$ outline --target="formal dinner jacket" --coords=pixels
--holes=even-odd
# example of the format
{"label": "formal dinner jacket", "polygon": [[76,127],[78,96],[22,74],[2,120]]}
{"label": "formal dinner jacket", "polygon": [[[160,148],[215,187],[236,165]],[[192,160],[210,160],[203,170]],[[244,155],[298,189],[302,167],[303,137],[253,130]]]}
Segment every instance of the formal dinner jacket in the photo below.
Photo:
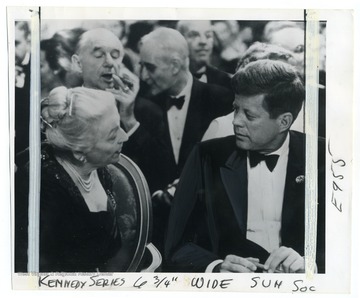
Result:
{"label": "formal dinner jacket", "polygon": [[[267,251],[258,245],[246,239],[247,221],[247,152],[236,148],[234,135],[228,137],[211,140],[201,143],[194,148],[182,173],[170,214],[165,249],[166,270],[181,272],[204,272],[207,266],[214,260],[223,259],[229,254],[233,254],[244,257],[258,257],[263,264],[269,255]],[[292,248],[300,254],[304,256],[305,231],[305,135],[291,130],[290,137],[289,152],[281,222],[281,245]],[[325,268],[325,153],[324,140],[319,141],[318,176],[318,211],[317,234],[317,264],[319,273],[324,272]]]}
{"label": "formal dinner jacket", "polygon": [[205,71],[207,78],[207,83],[212,84],[213,84],[228,88],[228,89],[232,90],[231,85],[231,75],[214,67],[210,65],[209,65],[207,66],[206,67],[206,71]]}
{"label": "formal dinner jacket", "polygon": [[168,123],[166,104],[166,94],[161,94],[151,99],[140,98],[135,109],[135,113],[140,125],[139,129],[134,133],[124,145],[123,152],[137,163],[147,179],[151,192],[162,189],[179,177],[182,169],[188,156],[196,143],[200,141],[211,121],[217,117],[227,114],[232,110],[233,95],[228,89],[213,85],[203,83],[194,79],[191,91],[190,99],[180,148],[178,164],[176,162],[173,152]]}

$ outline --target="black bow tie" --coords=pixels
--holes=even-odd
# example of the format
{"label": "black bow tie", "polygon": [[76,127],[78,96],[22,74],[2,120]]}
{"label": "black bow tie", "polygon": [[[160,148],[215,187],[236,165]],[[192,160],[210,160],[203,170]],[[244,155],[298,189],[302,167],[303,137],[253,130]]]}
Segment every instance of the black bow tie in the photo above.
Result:
{"label": "black bow tie", "polygon": [[185,96],[175,97],[171,97],[169,96],[166,101],[166,107],[168,111],[172,106],[176,106],[176,108],[180,110],[182,107],[185,101]]}
{"label": "black bow tie", "polygon": [[279,157],[280,156],[275,154],[269,155],[267,155],[261,154],[255,151],[250,151],[249,154],[250,167],[255,167],[257,164],[263,160],[264,160],[269,170],[272,172],[276,165]]}

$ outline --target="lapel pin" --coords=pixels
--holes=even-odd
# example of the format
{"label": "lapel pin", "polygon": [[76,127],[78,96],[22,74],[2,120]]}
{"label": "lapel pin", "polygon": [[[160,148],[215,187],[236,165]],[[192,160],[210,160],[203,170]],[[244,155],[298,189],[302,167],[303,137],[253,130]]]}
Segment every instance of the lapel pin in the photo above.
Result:
{"label": "lapel pin", "polygon": [[304,175],[301,175],[297,176],[295,180],[297,184],[298,183],[299,184],[304,182],[305,178],[305,176]]}

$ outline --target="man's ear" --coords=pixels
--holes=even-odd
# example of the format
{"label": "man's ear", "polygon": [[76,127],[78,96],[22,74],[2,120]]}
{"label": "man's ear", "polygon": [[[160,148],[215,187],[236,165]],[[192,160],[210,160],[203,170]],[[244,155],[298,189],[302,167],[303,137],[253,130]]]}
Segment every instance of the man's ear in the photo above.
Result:
{"label": "man's ear", "polygon": [[173,57],[170,62],[171,67],[171,71],[173,75],[176,75],[181,69],[181,62],[177,57]]}
{"label": "man's ear", "polygon": [[281,132],[289,130],[293,122],[293,117],[291,113],[289,111],[278,116],[279,126],[280,124],[280,130]]}
{"label": "man's ear", "polygon": [[72,61],[73,70],[74,70],[79,73],[82,73],[82,64],[81,64],[79,56],[77,54],[73,54],[71,59]]}

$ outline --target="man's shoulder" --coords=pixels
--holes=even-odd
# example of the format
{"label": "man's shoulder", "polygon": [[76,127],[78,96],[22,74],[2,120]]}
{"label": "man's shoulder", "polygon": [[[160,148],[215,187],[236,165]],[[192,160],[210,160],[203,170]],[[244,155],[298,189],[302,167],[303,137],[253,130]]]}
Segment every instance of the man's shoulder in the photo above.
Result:
{"label": "man's shoulder", "polygon": [[230,135],[232,136],[228,136],[219,138],[215,138],[210,140],[204,141],[198,144],[202,147],[216,147],[226,145],[230,146],[235,147],[235,135]]}
{"label": "man's shoulder", "polygon": [[223,86],[221,87],[226,87],[227,89],[231,89],[231,74],[230,74],[219,69],[211,65],[208,65],[206,69],[206,73],[208,81],[208,83]]}
{"label": "man's shoulder", "polygon": [[193,90],[199,89],[201,90],[215,92],[223,92],[227,94],[233,93],[230,90],[222,86],[210,83],[205,83],[200,81],[196,79],[194,79],[193,84]]}
{"label": "man's shoulder", "polygon": [[211,65],[209,65],[206,67],[206,71],[207,75],[213,76],[219,78],[228,79],[226,80],[231,80],[231,76],[230,74],[219,69]]}
{"label": "man's shoulder", "polygon": [[[306,145],[306,141],[307,135],[304,133],[296,131],[290,131],[290,148],[291,152],[295,153],[299,158],[305,159]],[[321,137],[318,137],[317,149],[318,151],[318,160],[319,164],[324,164],[325,162],[326,151],[325,138]]]}
{"label": "man's shoulder", "polygon": [[134,110],[135,117],[143,127],[144,125],[149,132],[153,132],[163,121],[165,110],[162,105],[162,101],[156,97],[150,99],[143,97],[137,97]]}
{"label": "man's shoulder", "polygon": [[220,138],[217,138],[205,141],[198,144],[198,148],[200,155],[204,157],[206,156],[216,160],[223,161],[226,159],[237,149],[235,141],[235,137],[236,136],[233,135],[224,137]]}
{"label": "man's shoulder", "polygon": [[295,142],[304,142],[306,137],[305,133],[299,132],[300,131],[291,130],[289,131],[290,135],[290,141]]}
{"label": "man's shoulder", "polygon": [[160,115],[162,111],[162,108],[161,103],[162,97],[160,96],[155,96],[151,98],[147,98],[141,96],[136,98],[135,107],[134,106],[135,112],[136,113],[147,112],[154,113]]}
{"label": "man's shoulder", "polygon": [[[306,138],[306,134],[298,131],[292,130],[290,130],[290,141],[293,142],[300,143],[304,143],[305,145]],[[318,146],[322,146],[325,145],[325,138],[321,137],[318,137]]]}
{"label": "man's shoulder", "polygon": [[202,82],[194,78],[193,87],[191,91],[191,95],[192,99],[194,97],[203,99],[208,103],[212,100],[216,100],[216,102],[231,102],[231,105],[234,99],[234,96],[231,90],[222,86],[213,84],[207,83]]}

